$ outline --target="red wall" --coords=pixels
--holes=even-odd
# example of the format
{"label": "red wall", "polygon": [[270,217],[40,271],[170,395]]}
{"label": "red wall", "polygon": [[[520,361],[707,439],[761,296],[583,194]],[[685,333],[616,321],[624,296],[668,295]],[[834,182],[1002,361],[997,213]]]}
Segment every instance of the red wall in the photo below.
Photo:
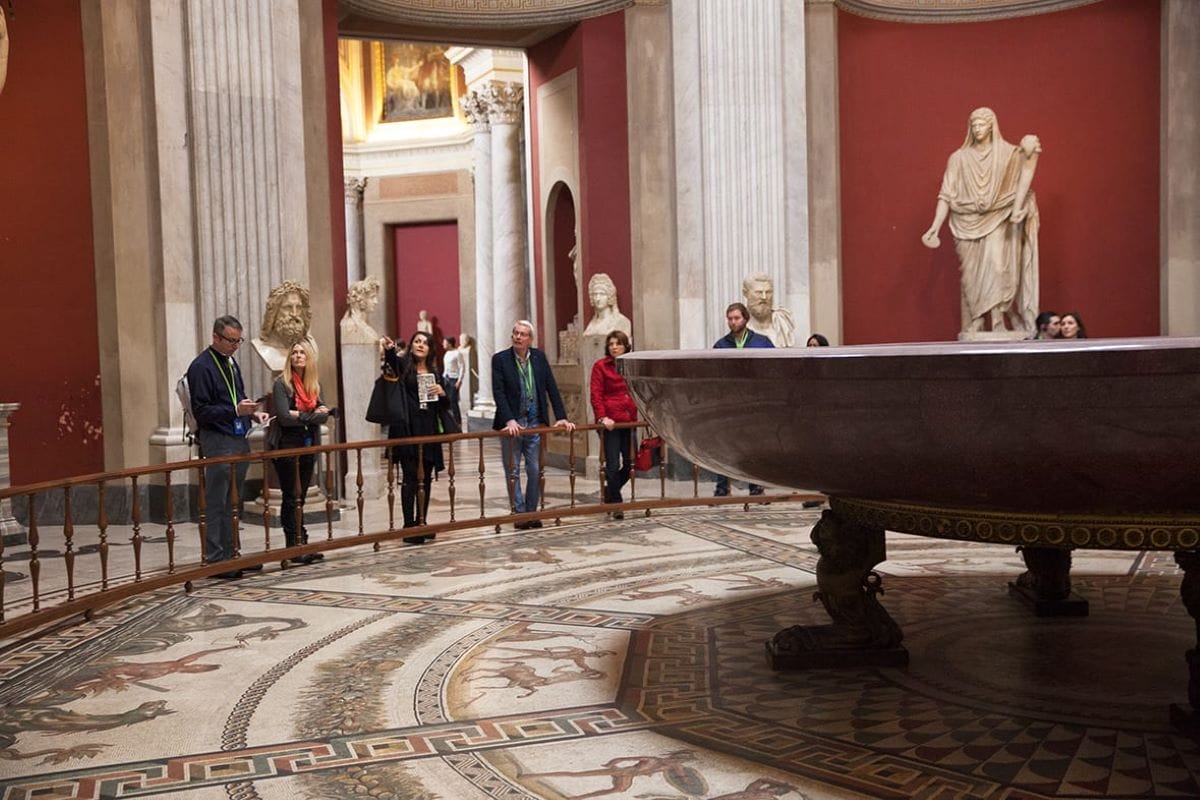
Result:
{"label": "red wall", "polygon": [[546,261],[546,271],[561,278],[555,281],[554,301],[557,324],[559,329],[563,329],[573,318],[577,311],[578,299],[572,275],[573,267],[570,252],[575,245],[576,216],[573,200],[569,189],[564,186],[552,197],[550,213],[553,225],[553,247],[554,251]]}
{"label": "red wall", "polygon": [[14,485],[103,470],[99,365],[83,49],[79,0],[42,0],[17,4],[17,14],[6,18],[11,42],[7,81],[0,98],[0,316],[4,321],[4,343],[0,348],[0,402],[20,402],[21,408],[10,418],[11,478]]}
{"label": "red wall", "polygon": [[[537,91],[540,86],[573,68],[577,69],[579,101],[580,186],[575,208],[580,220],[584,291],[588,280],[594,273],[605,272],[612,278],[618,290],[622,312],[632,317],[631,227],[629,213],[629,185],[624,12],[588,19],[567,31],[529,49],[529,100],[532,117],[533,186],[540,187],[541,181],[537,152]],[[540,210],[535,213],[532,230],[538,279],[537,302],[541,309],[544,259],[541,247],[542,225]],[[586,324],[592,312],[586,301],[580,323]],[[558,321],[561,329],[572,315]]]}
{"label": "red wall", "polygon": [[397,290],[395,306],[399,329],[391,334],[407,341],[416,330],[419,310],[424,309],[435,323],[435,331],[440,330],[442,336],[458,336],[461,329],[459,298],[458,226],[455,221],[395,226],[393,231],[395,248],[395,283]]}
{"label": "red wall", "polygon": [[969,112],[982,105],[994,109],[1004,138],[1015,144],[1025,133],[1036,133],[1044,146],[1033,185],[1040,210],[1041,308],[1080,311],[1092,336],[1158,335],[1159,331],[1159,3],[1142,0],[1107,0],[1078,9],[1004,21],[950,25],[898,24],[838,13],[844,338],[847,343],[954,339],[960,328],[958,263],[948,226],[942,227],[940,249],[930,252],[918,241],[931,222],[947,157],[965,140]]}

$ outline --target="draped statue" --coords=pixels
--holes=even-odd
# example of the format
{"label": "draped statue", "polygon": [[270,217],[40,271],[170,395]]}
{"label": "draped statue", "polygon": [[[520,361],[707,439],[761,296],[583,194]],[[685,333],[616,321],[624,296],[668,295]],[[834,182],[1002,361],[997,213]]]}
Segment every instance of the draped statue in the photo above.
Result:
{"label": "draped statue", "polygon": [[922,243],[934,250],[941,244],[937,233],[948,217],[961,265],[962,333],[967,334],[983,331],[986,318],[992,331],[1012,330],[1030,334],[1036,331],[1035,320],[1038,308],[1038,208],[1030,186],[1041,149],[1037,136],[1025,135],[1017,147],[1003,139],[993,110],[985,107],[971,112],[965,142],[950,155],[944,174],[932,226],[922,235]]}

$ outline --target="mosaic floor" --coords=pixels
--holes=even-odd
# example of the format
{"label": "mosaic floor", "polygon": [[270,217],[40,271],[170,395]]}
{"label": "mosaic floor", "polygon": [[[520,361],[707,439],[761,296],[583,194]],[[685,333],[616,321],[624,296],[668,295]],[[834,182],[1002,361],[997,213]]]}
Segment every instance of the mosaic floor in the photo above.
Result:
{"label": "mosaic floor", "polygon": [[320,564],[261,573],[234,583],[212,581],[143,598],[29,642],[8,642],[0,653],[0,798],[308,798],[752,800],[862,798],[1063,798],[1200,797],[1200,745],[1168,727],[1167,707],[1186,700],[1183,651],[1193,643],[1194,626],[1178,599],[1179,577],[1169,556],[1131,553],[1076,554],[1076,586],[1092,605],[1087,619],[1036,620],[1006,594],[1006,582],[1022,570],[1011,549],[889,535],[883,601],[904,629],[912,663],[906,668],[773,674],[766,666],[762,643],[781,627],[825,621],[812,597],[816,552],[807,535],[819,512],[778,505],[658,513],[617,522],[596,518],[535,531],[461,532],[425,546],[339,551]]}

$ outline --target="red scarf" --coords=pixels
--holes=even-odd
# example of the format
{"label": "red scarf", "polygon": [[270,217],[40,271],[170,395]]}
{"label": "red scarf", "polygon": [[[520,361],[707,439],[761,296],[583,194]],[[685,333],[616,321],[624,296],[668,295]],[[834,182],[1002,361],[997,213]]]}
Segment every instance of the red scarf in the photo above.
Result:
{"label": "red scarf", "polygon": [[299,374],[293,373],[292,378],[297,410],[303,412],[313,412],[317,406],[318,396],[307,394],[302,378]]}

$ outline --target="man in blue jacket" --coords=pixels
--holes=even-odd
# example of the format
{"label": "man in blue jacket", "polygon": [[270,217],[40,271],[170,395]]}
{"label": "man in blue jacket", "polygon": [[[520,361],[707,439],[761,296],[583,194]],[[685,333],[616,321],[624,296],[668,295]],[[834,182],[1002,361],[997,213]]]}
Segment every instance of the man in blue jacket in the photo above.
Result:
{"label": "man in blue jacket", "polygon": [[[750,317],[749,311],[743,303],[735,302],[727,306],[726,317],[729,333],[713,344],[715,349],[774,348],[771,338],[747,328]],[[715,483],[714,496],[728,496],[730,491],[729,478],[723,475],[718,475]],[[752,495],[760,495],[764,493],[764,487],[750,482],[748,491]]]}
{"label": "man in blue jacket", "polygon": [[[493,429],[506,431],[509,436],[502,438],[503,460],[512,482],[512,502],[514,513],[537,511],[539,506],[540,434],[522,435],[523,428],[549,426],[548,407],[552,406],[557,426],[572,430],[576,427],[569,421],[555,380],[544,352],[533,347],[534,327],[528,320],[520,320],[513,324],[510,348],[495,353],[492,359],[492,382],[496,412]],[[541,528],[540,520],[515,524],[518,529]],[[527,478],[524,492],[521,487],[519,472],[522,459],[525,464]]]}
{"label": "man in blue jacket", "polygon": [[[243,341],[241,323],[234,317],[226,315],[216,319],[213,324],[211,345],[196,357],[188,368],[187,376],[193,414],[197,424],[201,459],[248,453],[249,445],[246,439],[253,421],[266,422],[268,415],[258,409],[258,402],[247,398],[240,369],[233,357]],[[218,465],[205,469],[205,513],[206,517],[205,556],[206,563],[214,563],[234,558],[234,546],[230,492],[231,473],[236,475],[238,498],[242,498],[247,462],[240,462],[233,471],[229,465]],[[224,578],[241,578],[241,571],[229,571],[216,576]]]}

